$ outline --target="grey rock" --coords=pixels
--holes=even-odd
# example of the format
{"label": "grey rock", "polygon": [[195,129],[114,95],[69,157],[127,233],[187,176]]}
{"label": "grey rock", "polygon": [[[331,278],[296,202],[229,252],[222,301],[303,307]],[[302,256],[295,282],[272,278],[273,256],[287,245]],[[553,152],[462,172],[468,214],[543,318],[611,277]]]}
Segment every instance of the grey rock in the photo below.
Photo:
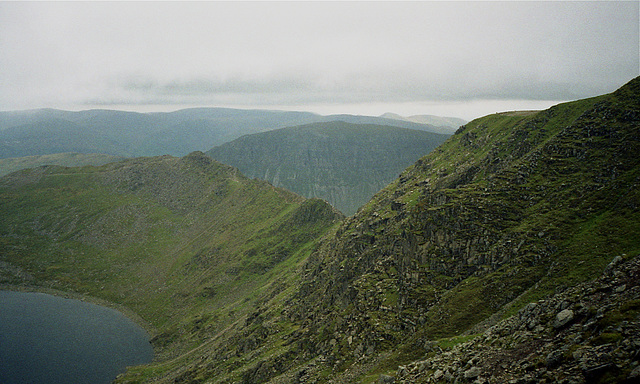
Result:
{"label": "grey rock", "polygon": [[395,382],[395,378],[391,376],[382,374],[379,376],[378,383],[381,384],[390,384]]}
{"label": "grey rock", "polygon": [[560,328],[571,322],[574,318],[574,313],[572,310],[568,309],[564,309],[557,314],[553,325],[555,329],[556,328]]}
{"label": "grey rock", "polygon": [[473,379],[477,377],[481,374],[481,371],[479,367],[475,366],[465,371],[464,374],[465,379]]}
{"label": "grey rock", "polygon": [[607,266],[605,269],[605,274],[611,274],[613,271],[623,260],[621,256],[616,256]]}
{"label": "grey rock", "polygon": [[454,378],[453,374],[447,371],[444,375],[444,379],[450,382],[454,380]]}
{"label": "grey rock", "polygon": [[557,350],[550,352],[546,357],[545,366],[550,369],[557,367],[562,361],[563,359],[563,351],[561,350]]}

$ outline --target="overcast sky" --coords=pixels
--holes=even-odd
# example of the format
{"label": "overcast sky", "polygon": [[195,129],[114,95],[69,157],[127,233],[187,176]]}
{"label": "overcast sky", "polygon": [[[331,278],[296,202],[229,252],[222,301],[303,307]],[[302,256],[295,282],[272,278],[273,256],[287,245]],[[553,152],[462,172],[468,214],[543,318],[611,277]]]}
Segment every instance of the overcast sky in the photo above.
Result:
{"label": "overcast sky", "polygon": [[438,1],[434,2],[99,2],[0,2],[0,111],[48,107],[74,110],[101,108],[147,111],[168,111],[193,106],[211,106],[315,111],[322,114],[343,113],[378,115],[389,111],[404,115],[427,114],[473,118],[503,110],[544,108],[557,103],[611,92],[639,74],[639,1],[575,2],[476,2]]}

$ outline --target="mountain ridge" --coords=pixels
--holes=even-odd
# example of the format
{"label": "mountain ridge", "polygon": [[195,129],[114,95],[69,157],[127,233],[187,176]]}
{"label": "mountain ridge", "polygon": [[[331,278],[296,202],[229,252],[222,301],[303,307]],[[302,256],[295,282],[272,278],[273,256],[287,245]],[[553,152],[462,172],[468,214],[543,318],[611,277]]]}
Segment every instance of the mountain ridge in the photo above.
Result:
{"label": "mountain ridge", "polygon": [[0,177],[12,172],[27,168],[32,168],[45,165],[77,166],[92,165],[102,165],[111,162],[122,161],[126,158],[102,154],[60,153],[55,154],[28,156],[24,157],[0,159]]}
{"label": "mountain ridge", "polygon": [[346,214],[351,215],[378,191],[394,179],[402,170],[446,140],[450,136],[397,127],[367,124],[358,124],[337,121],[308,124],[300,126],[283,128],[262,133],[247,135],[209,150],[206,154],[219,161],[237,167],[248,177],[264,179],[276,186],[285,188],[308,198],[315,197],[324,199]]}
{"label": "mountain ridge", "polygon": [[[199,344],[205,339],[204,330],[225,329],[228,320],[235,321],[243,316],[252,303],[274,288],[271,278],[285,284],[287,271],[298,263],[319,236],[343,216],[319,199],[305,199],[291,192],[276,188],[263,181],[247,179],[234,168],[217,162],[201,153],[195,152],[182,158],[168,156],[132,159],[100,166],[73,167],[47,166],[19,171],[0,178],[0,191],[2,222],[0,226],[0,283],[12,285],[23,285],[74,292],[121,304],[134,311],[158,331],[153,340],[156,353],[166,359]],[[202,332],[184,339],[179,337],[184,327],[203,327]]]}
{"label": "mountain ridge", "polygon": [[124,157],[170,155],[183,156],[197,150],[204,151],[247,134],[309,123],[342,120],[364,124],[376,123],[430,131],[438,128],[423,124],[369,116],[341,115],[324,116],[309,112],[234,109],[226,108],[192,108],[169,112],[141,113],[137,112],[96,109],[75,112],[51,109],[0,112],[0,158],[42,155],[64,152],[101,153]]}

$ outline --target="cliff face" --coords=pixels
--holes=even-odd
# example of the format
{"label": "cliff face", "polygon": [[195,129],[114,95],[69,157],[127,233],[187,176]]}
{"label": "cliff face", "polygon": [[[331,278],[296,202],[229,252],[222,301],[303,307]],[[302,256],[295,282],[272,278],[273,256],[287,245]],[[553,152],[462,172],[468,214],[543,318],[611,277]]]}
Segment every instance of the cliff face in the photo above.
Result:
{"label": "cliff face", "polygon": [[351,215],[377,192],[391,182],[407,167],[445,141],[450,135],[372,124],[352,124],[339,121],[312,124],[287,128],[245,136],[207,151],[208,155],[221,162],[237,167],[241,172],[249,177],[266,180],[276,186],[288,189],[308,198],[315,197],[324,199],[346,214]]}

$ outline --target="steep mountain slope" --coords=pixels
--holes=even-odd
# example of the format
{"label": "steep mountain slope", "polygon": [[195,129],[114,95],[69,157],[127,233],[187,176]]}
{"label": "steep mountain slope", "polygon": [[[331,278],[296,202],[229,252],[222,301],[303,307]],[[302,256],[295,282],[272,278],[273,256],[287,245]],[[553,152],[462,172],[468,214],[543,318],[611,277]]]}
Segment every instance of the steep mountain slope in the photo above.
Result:
{"label": "steep mountain slope", "polygon": [[0,158],[18,157],[68,152],[93,153],[103,153],[125,157],[162,155],[167,154],[182,156],[197,150],[205,150],[245,135],[290,126],[323,121],[349,120],[403,127],[430,131],[433,127],[429,125],[375,117],[344,115],[323,116],[307,112],[229,109],[225,108],[194,108],[165,113],[141,113],[107,110],[90,110],[75,112],[47,109],[23,111],[0,112]]}
{"label": "steep mountain slope", "polygon": [[[410,346],[470,330],[508,304],[518,307],[560,289],[597,276],[614,257],[624,254],[635,256],[640,252],[639,180],[640,174],[640,79],[636,79],[612,95],[559,105],[543,112],[527,114],[497,114],[473,121],[459,131],[445,144],[410,168],[394,183],[379,194],[355,217],[347,221],[332,241],[324,243],[321,251],[312,255],[299,297],[302,303],[292,315],[299,321],[309,320],[309,333],[313,335],[335,322],[322,336],[312,337],[312,344],[319,346],[318,353],[336,356],[343,364],[359,359],[366,350],[384,351],[404,344],[411,353],[425,352]],[[331,346],[330,339],[349,334],[354,335],[350,345]]]}
{"label": "steep mountain slope", "polygon": [[245,136],[207,151],[208,155],[219,161],[236,167],[247,176],[266,180],[276,186],[285,188],[307,197],[318,197],[327,201],[346,214],[351,215],[377,192],[397,177],[400,172],[446,140],[450,136],[389,126],[354,124],[342,122],[331,122],[292,127]]}
{"label": "steep mountain slope", "polygon": [[467,382],[471,381],[504,383],[515,382],[546,383],[637,383],[640,379],[640,365],[637,360],[640,341],[640,256],[626,262],[618,255],[608,266],[598,279],[569,288],[544,300],[530,303],[515,315],[498,323],[482,334],[458,345],[432,345],[425,359],[401,367],[393,374],[400,382],[417,383],[435,383],[445,381]]}
{"label": "steep mountain slope", "polygon": [[62,153],[57,154],[0,159],[0,176],[23,169],[37,167],[45,165],[59,165],[69,167],[91,165],[95,166],[118,161],[124,160],[124,158],[116,156],[101,154]]}
{"label": "steep mountain slope", "polygon": [[156,329],[154,345],[160,356],[166,357],[200,344],[206,338],[236,321],[256,302],[278,287],[287,284],[290,269],[306,257],[314,240],[342,217],[329,204],[317,199],[309,200],[261,181],[247,179],[235,169],[218,163],[201,153],[193,153],[183,158],[170,157],[140,158],[94,167],[71,168],[50,166],[20,171],[0,178],[0,283],[33,286],[83,294],[121,304],[139,315]]}
{"label": "steep mountain slope", "polygon": [[[638,274],[637,266],[640,248],[640,77],[612,94],[556,106],[541,112],[495,114],[470,122],[438,149],[421,159],[324,240],[310,256],[296,290],[257,306],[241,326],[228,331],[223,342],[212,343],[164,378],[168,382],[391,382],[396,378],[405,382],[473,381],[492,377],[497,381],[597,382],[632,380],[637,370],[640,347],[636,342],[640,322]],[[481,339],[462,344],[447,353],[438,352],[482,333]],[[599,282],[586,283],[600,276],[608,263],[617,260]],[[512,364],[518,359],[524,360],[521,369]],[[597,360],[604,354],[608,356],[601,367]],[[506,323],[497,321],[517,313]],[[530,335],[535,342],[525,343]]]}

